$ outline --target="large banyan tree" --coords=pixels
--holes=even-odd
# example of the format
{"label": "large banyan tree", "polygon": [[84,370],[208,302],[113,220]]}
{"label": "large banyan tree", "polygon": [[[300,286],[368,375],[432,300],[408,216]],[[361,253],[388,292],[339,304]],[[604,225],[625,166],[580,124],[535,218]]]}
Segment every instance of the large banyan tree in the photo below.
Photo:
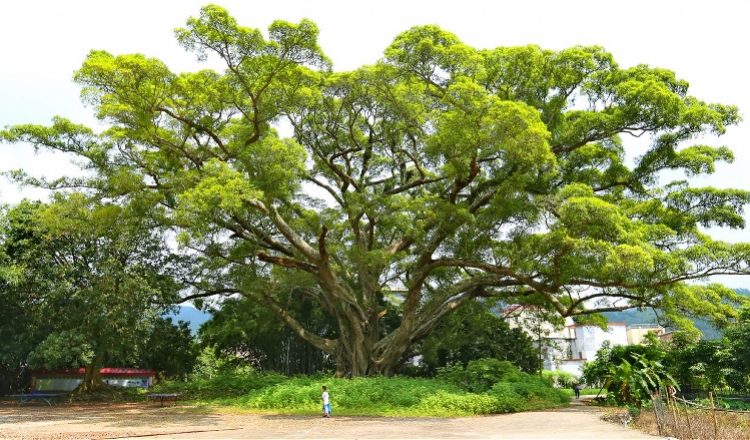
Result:
{"label": "large banyan tree", "polygon": [[[709,281],[712,275],[747,273],[750,245],[713,241],[701,228],[743,228],[742,208],[750,199],[748,191],[692,187],[686,178],[714,172],[715,163],[733,161],[730,149],[693,143],[698,139],[720,135],[740,120],[737,107],[703,102],[688,94],[688,83],[668,70],[641,65],[622,69],[602,47],[575,47],[555,52],[534,46],[475,49],[436,26],[415,27],[399,34],[378,62],[347,72],[335,72],[316,42],[318,30],[311,21],[273,23],[266,34],[240,25],[220,6],[207,6],[175,34],[179,43],[201,60],[220,60],[227,69],[173,74],[162,61],[139,54],[118,56],[94,49],[73,77],[82,87],[82,97],[107,128],[100,133],[58,117],[50,126],[23,125],[5,128],[1,136],[6,143],[27,142],[38,148],[72,152],[83,160],[86,176],[50,181],[16,172],[16,179],[49,187],[83,186],[132,203],[161,207],[162,219],[178,232],[178,241],[192,262],[184,299],[239,294],[271,310],[302,339],[333,356],[340,375],[392,374],[442,319],[466,302],[481,298],[538,306],[566,317],[637,307],[655,307],[677,325],[689,323],[686,317],[701,316],[720,321],[734,316],[734,291]],[[329,338],[308,330],[295,317],[288,302],[303,297],[319,303],[337,325]],[[650,146],[638,156],[626,151],[624,140],[631,136],[650,138]],[[381,325],[397,313],[396,326]],[[292,127],[292,137],[279,135]]]}

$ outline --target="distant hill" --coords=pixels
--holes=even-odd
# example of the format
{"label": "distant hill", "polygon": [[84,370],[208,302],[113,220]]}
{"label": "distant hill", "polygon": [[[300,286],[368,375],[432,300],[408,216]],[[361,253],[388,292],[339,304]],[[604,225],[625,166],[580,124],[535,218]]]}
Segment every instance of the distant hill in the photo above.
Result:
{"label": "distant hill", "polygon": [[[634,308],[620,312],[606,312],[602,314],[607,317],[610,322],[623,322],[627,324],[652,324],[657,322],[656,314],[651,309],[640,311]],[[722,336],[721,332],[712,326],[706,321],[698,319],[693,319],[695,326],[703,333],[703,339],[709,340],[718,339]],[[740,295],[750,296],[750,290],[743,288],[733,289]]]}
{"label": "distant hill", "polygon": [[[655,313],[651,309],[640,311],[634,308],[620,312],[607,312],[603,313],[610,322],[623,322],[628,325],[637,324],[652,324],[657,323],[657,318]],[[711,340],[721,338],[721,333],[707,322],[700,319],[692,319],[695,326],[703,335],[703,339]]]}
{"label": "distant hill", "polygon": [[168,314],[167,317],[171,317],[174,322],[181,321],[188,322],[190,328],[193,335],[197,335],[198,330],[201,324],[202,324],[211,318],[211,314],[201,311],[189,306],[178,306],[178,311],[174,314]]}

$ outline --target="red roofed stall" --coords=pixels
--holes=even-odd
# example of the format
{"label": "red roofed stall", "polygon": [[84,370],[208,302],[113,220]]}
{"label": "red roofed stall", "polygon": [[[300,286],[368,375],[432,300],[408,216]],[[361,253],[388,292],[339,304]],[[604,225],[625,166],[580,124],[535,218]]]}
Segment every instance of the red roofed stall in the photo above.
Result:
{"label": "red roofed stall", "polygon": [[[58,392],[71,391],[82,382],[85,376],[85,368],[70,368],[68,369],[60,369],[50,370],[42,369],[33,371],[31,381],[31,392]],[[112,386],[150,388],[153,384],[155,376],[155,371],[148,369],[122,368],[102,368],[100,371],[102,381]]]}

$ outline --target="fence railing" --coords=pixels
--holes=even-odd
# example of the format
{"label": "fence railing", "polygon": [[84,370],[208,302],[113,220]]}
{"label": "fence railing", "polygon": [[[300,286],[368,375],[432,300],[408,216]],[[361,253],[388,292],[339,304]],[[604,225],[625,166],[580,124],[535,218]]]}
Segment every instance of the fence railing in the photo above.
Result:
{"label": "fence railing", "polygon": [[[735,430],[738,424],[737,417],[745,417],[750,421],[750,411],[722,407],[724,401],[750,401],[750,396],[744,395],[734,395],[730,397],[726,395],[714,396],[712,392],[707,393],[708,403],[690,400],[677,395],[673,387],[667,387],[664,393],[658,393],[651,396],[658,429],[660,435],[666,435],[680,439],[721,439],[748,438],[748,431],[739,432]],[[718,407],[717,402],[721,402]]]}

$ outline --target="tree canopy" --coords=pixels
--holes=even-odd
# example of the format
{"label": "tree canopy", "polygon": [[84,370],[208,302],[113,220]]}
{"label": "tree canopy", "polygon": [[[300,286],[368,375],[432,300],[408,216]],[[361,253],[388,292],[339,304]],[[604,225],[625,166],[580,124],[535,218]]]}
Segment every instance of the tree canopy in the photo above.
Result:
{"label": "tree canopy", "polygon": [[[241,26],[223,8],[209,4],[175,33],[178,42],[201,61],[211,57],[223,62],[227,69],[172,73],[163,62],[140,54],[116,55],[93,49],[73,78],[82,88],[82,98],[107,127],[101,133],[59,117],[50,126],[18,125],[0,132],[1,140],[76,154],[88,175],[51,181],[15,172],[16,180],[52,188],[84,187],[131,206],[160,207],[162,222],[178,232],[180,245],[195,262],[184,299],[238,294],[268,309],[301,338],[335,358],[339,374],[394,374],[413,345],[424,339],[453,310],[478,297],[493,297],[504,303],[534,304],[568,317],[636,307],[658,307],[679,324],[690,325],[685,315],[722,321],[735,315],[734,303],[742,300],[731,290],[704,280],[713,275],[747,273],[750,245],[713,241],[701,227],[744,228],[742,212],[750,193],[736,189],[697,188],[681,178],[713,173],[717,162],[734,160],[730,149],[700,144],[702,137],[720,135],[740,120],[737,107],[704,102],[688,94],[688,83],[668,70],[641,65],[622,69],[604,48],[579,46],[553,52],[536,46],[476,49],[436,26],[417,26],[398,35],[379,61],[350,72],[335,72],[317,42],[318,29],[311,21],[271,23],[267,33]],[[319,335],[304,326],[282,299],[292,291],[318,302],[337,323],[336,338]],[[626,155],[624,136],[649,137],[649,149],[635,159]],[[380,328],[388,313],[382,301],[398,304],[398,325],[384,335]],[[279,134],[285,123],[294,130],[291,139]]]}
{"label": "tree canopy", "polygon": [[103,203],[79,193],[60,193],[54,195],[51,204],[24,202],[2,211],[1,248],[7,259],[3,261],[5,270],[16,274],[14,283],[5,286],[2,295],[10,299],[7,310],[19,312],[12,322],[15,327],[0,330],[14,341],[7,351],[20,363],[28,362],[32,367],[54,368],[86,365],[86,376],[81,389],[97,387],[99,369],[105,360],[134,361],[146,357],[143,353],[156,322],[175,300],[179,286],[173,281],[174,261],[160,230],[146,215],[134,216],[132,211],[111,203]]}
{"label": "tree canopy", "polygon": [[435,330],[427,337],[417,351],[422,355],[425,369],[428,374],[435,374],[439,368],[455,365],[467,367],[470,362],[486,358],[510,362],[518,369],[527,373],[539,373],[542,368],[541,362],[542,338],[537,337],[536,340],[520,327],[511,328],[508,321],[494,313],[488,305],[477,301],[473,301],[463,306],[441,321]]}
{"label": "tree canopy", "polygon": [[750,391],[750,309],[746,306],[740,309],[740,315],[736,322],[726,328],[723,335],[720,339],[695,341],[678,333],[671,343],[664,362],[672,369],[672,375],[677,379],[684,391],[713,390],[724,388],[731,388],[734,392],[743,393]]}
{"label": "tree canopy", "polygon": [[[331,361],[324,353],[304,341],[282,323],[270,310],[263,308],[245,298],[229,298],[221,303],[221,307],[212,311],[212,317],[201,326],[198,336],[202,345],[222,354],[240,358],[259,371],[280,373],[289,376],[303,374],[313,374],[331,368]],[[296,319],[310,331],[324,337],[335,338],[336,324],[321,306],[307,298],[291,293],[285,302],[289,313],[293,313]]]}

